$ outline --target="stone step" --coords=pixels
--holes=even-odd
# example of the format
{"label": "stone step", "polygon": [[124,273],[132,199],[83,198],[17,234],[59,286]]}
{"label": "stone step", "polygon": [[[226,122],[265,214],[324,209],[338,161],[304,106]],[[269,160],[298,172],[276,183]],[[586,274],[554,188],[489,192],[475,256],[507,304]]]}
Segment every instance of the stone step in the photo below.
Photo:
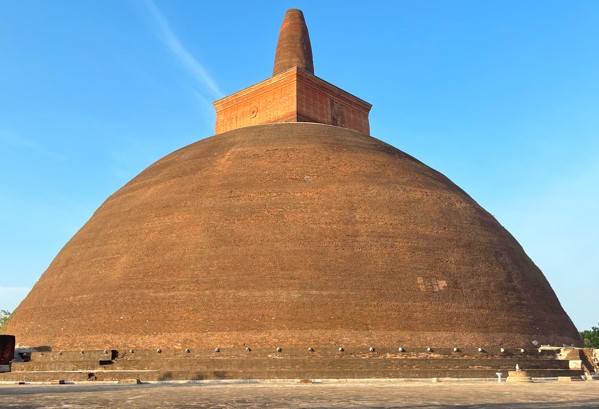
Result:
{"label": "stone step", "polygon": [[18,359],[30,362],[66,361],[102,361],[114,359],[118,357],[118,350],[102,350],[68,351],[49,351],[19,352],[18,349],[16,354]]}
{"label": "stone step", "polygon": [[[379,368],[359,369],[341,371],[334,369],[321,369],[316,370],[294,369],[278,370],[274,369],[268,370],[259,369],[237,370],[183,370],[159,371],[155,370],[137,371],[104,370],[94,371],[28,371],[0,374],[0,382],[57,382],[61,380],[67,382],[139,380],[147,382],[179,380],[257,379],[333,379],[396,378],[415,379],[438,378],[471,379],[478,378],[497,379],[496,370],[472,369],[419,369],[383,370]],[[536,370],[526,371],[528,376],[536,378],[580,377],[581,372],[573,370]],[[504,371],[504,379],[508,371]]]}
{"label": "stone step", "polygon": [[0,380],[43,380],[64,379],[69,381],[134,379],[155,380],[183,379],[190,380],[198,379],[269,378],[281,379],[328,378],[427,378],[442,377],[465,378],[495,378],[497,372],[506,373],[518,367],[540,377],[579,376],[582,371],[569,371],[569,361],[556,359],[553,353],[529,353],[518,350],[504,351],[501,355],[477,351],[394,352],[376,349],[369,351],[364,347],[340,351],[330,348],[321,350],[315,348],[311,351],[296,348],[276,350],[271,348],[241,349],[186,349],[127,350],[61,351],[38,351],[18,354],[25,362],[13,362],[11,374],[1,374]]}
{"label": "stone step", "polygon": [[160,376],[160,371],[153,370],[143,371],[101,371],[28,371],[12,372],[0,374],[0,382],[57,382],[61,380],[68,382],[103,381],[114,381],[136,379],[148,381],[158,381]]}
{"label": "stone step", "polygon": [[[505,374],[516,367],[512,365],[484,366],[472,361],[465,365],[454,362],[420,362],[413,360],[408,364],[399,360],[388,360],[316,359],[312,360],[292,359],[243,359],[183,360],[167,359],[160,362],[129,361],[101,367],[91,364],[83,368],[80,362],[67,369],[65,363],[57,362],[47,362],[44,369],[39,368],[40,363],[14,363],[12,372],[0,375],[0,380],[40,380],[64,379],[72,381],[83,381],[92,378],[99,380],[115,380],[127,378],[137,378],[146,380],[197,379],[219,379],[248,378],[264,379],[325,378],[420,378],[439,377],[462,378],[495,378],[497,371]],[[525,365],[519,366],[533,377],[581,376],[582,372],[561,367],[547,368],[529,368]],[[50,370],[50,365],[56,369]]]}
{"label": "stone step", "polygon": [[347,370],[353,368],[377,368],[393,370],[406,369],[432,369],[436,368],[453,369],[469,369],[510,370],[515,369],[516,365],[523,369],[569,369],[569,361],[555,360],[511,359],[490,359],[482,360],[459,358],[461,359],[392,359],[379,357],[361,358],[347,355],[333,358],[316,357],[304,358],[281,355],[274,357],[258,357],[254,356],[236,357],[218,357],[212,358],[188,356],[184,358],[171,358],[163,357],[151,359],[123,358],[112,361],[106,360],[86,360],[71,361],[59,359],[48,361],[14,362],[11,370],[15,372],[23,371],[98,370],[192,370],[196,368],[214,368],[225,370],[233,370],[240,368],[257,367],[267,369],[271,367],[276,368],[296,368],[300,369],[323,368],[336,368],[340,370]]}

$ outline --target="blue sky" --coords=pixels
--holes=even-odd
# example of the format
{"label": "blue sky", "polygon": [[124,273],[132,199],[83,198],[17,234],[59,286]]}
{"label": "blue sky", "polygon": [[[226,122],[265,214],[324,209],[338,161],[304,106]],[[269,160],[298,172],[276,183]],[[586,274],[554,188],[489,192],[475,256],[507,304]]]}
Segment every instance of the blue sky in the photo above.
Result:
{"label": "blue sky", "polygon": [[372,103],[371,134],[414,156],[451,178],[508,228],[547,277],[578,329],[587,329],[599,322],[596,305],[599,273],[599,2],[595,1],[275,1],[231,2],[114,0],[76,0],[40,1],[0,2],[0,309],[14,309],[67,241],[86,222],[105,199],[147,166],[171,151],[213,134],[215,118],[212,101],[270,77],[278,32],[286,8],[303,9],[312,41],[316,75]]}

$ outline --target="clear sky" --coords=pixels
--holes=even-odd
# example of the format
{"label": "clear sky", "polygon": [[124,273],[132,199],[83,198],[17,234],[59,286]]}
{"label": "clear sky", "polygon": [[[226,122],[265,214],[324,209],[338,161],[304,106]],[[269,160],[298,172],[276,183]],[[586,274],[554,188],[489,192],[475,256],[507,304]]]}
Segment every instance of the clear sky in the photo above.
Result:
{"label": "clear sky", "polygon": [[373,104],[370,119],[372,135],[412,155],[451,178],[502,223],[511,232],[545,274],[578,329],[587,329],[598,324],[599,252],[599,1],[457,1],[256,1],[24,0],[0,3],[0,309],[13,310],[64,245],[109,195],[161,156],[214,133],[213,101],[271,76],[278,31],[286,8],[302,8],[311,35],[316,75]]}

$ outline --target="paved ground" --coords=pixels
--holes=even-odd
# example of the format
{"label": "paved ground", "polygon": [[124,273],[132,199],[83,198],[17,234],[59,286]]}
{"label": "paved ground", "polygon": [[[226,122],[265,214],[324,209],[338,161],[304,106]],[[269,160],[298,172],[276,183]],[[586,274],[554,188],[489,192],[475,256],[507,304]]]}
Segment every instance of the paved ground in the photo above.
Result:
{"label": "paved ground", "polygon": [[566,383],[562,382],[520,384],[459,382],[438,383],[416,382],[375,382],[303,384],[296,383],[214,384],[153,384],[131,385],[0,385],[0,408],[171,408],[226,408],[230,407],[255,408],[464,408],[599,408],[599,381]]}

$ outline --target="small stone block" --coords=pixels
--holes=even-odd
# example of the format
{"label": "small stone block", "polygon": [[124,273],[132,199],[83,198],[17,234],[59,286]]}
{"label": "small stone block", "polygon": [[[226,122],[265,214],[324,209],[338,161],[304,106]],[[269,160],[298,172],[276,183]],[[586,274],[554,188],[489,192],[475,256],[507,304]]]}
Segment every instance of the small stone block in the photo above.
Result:
{"label": "small stone block", "polygon": [[139,379],[120,379],[119,381],[118,379],[118,384],[142,384],[141,380]]}

